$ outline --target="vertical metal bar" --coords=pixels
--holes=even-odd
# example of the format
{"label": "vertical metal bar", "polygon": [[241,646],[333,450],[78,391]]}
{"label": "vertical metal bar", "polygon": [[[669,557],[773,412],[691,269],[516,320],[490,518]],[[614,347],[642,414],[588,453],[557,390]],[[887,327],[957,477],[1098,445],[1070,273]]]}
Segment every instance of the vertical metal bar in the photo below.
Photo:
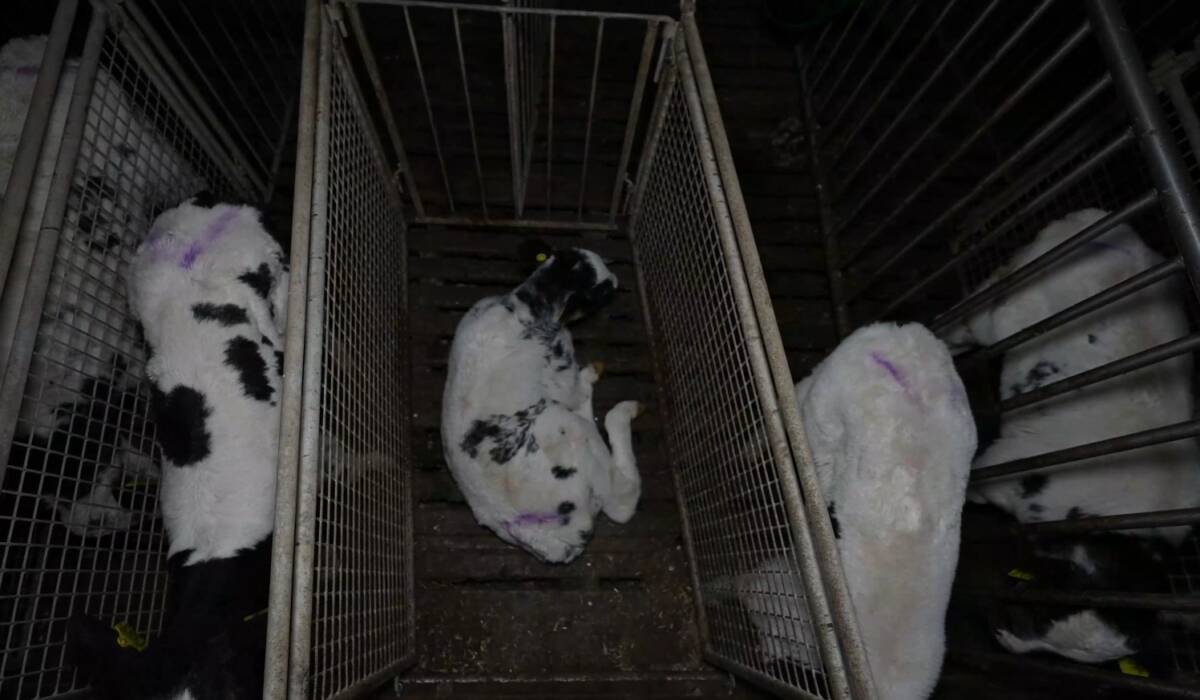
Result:
{"label": "vertical metal bar", "polygon": [[434,147],[446,193],[448,206],[451,213],[456,212],[452,189],[445,161],[440,144],[437,126],[433,113],[432,106],[426,83],[419,51],[408,6],[404,6],[403,11],[424,103],[427,117],[430,127]]}
{"label": "vertical metal bar", "polygon": [[[71,32],[77,9],[77,0],[64,0],[57,6],[16,150],[13,156],[7,187],[0,202],[0,290],[4,290],[26,203],[40,159],[43,140],[55,98]],[[0,339],[0,367],[7,364],[9,338]]]}
{"label": "vertical metal bar", "polygon": [[424,208],[398,127],[387,92],[383,84],[376,59],[357,8],[358,4],[356,0],[342,0],[347,10],[354,38],[376,97],[398,164],[414,208],[415,214],[419,217],[425,217]]}
{"label": "vertical metal bar", "polygon": [[320,116],[317,112],[317,89],[319,53],[320,0],[307,0],[302,51],[302,70],[299,88],[297,142],[291,230],[288,318],[284,341],[284,366],[281,384],[279,461],[277,471],[275,525],[273,539],[264,689],[264,700],[284,700],[288,695],[289,652],[291,648],[291,613],[298,478],[303,401],[302,397],[305,342],[307,282],[315,163],[315,134]]}
{"label": "vertical metal bar", "polygon": [[[673,64],[668,66],[660,79],[654,107],[651,113],[648,130],[643,145],[635,187],[627,205],[628,214],[636,220],[641,211],[641,203],[651,170],[651,166],[656,156],[659,138],[663,131],[668,105],[676,84],[678,73],[677,67]],[[663,41],[668,48],[673,48],[675,29],[673,25],[669,25],[664,32]],[[635,226],[631,225],[629,230],[635,230]],[[669,55],[674,57],[674,50]]]}
{"label": "vertical metal bar", "polygon": [[646,82],[658,32],[658,24],[652,21],[648,21],[639,65],[625,130],[620,158],[615,178],[609,213],[609,222],[614,224],[626,174],[626,170],[631,153]]}
{"label": "vertical metal bar", "polygon": [[806,63],[801,45],[797,44],[794,49],[798,70],[804,121],[806,129],[811,172],[818,209],[818,222],[824,247],[825,263],[830,291],[830,300],[834,313],[836,335],[839,340],[849,334],[852,328],[849,310],[844,298],[844,281],[838,239],[826,176],[822,161],[821,128],[816,118],[812,103],[812,95],[807,83]]}
{"label": "vertical metal bar", "polygon": [[320,56],[317,83],[316,127],[309,237],[310,248],[308,259],[302,262],[308,269],[308,282],[306,291],[300,419],[293,577],[291,651],[288,677],[289,697],[307,698],[310,694],[313,618],[313,580],[315,563],[317,526],[317,497],[321,480],[321,429],[322,359],[324,352],[326,254],[329,229],[328,209],[333,47],[331,21],[325,13],[321,13]]}
{"label": "vertical metal bar", "polygon": [[88,109],[99,68],[99,63],[110,18],[107,8],[98,5],[93,12],[78,70],[51,186],[47,198],[41,229],[29,274],[29,282],[21,309],[0,388],[0,469],[1,476],[7,465],[47,292],[49,288],[59,240],[81,147]]}
{"label": "vertical metal bar", "polygon": [[1087,7],[1096,37],[1105,55],[1117,89],[1130,115],[1153,181],[1160,194],[1161,207],[1187,268],[1193,292],[1200,295],[1200,199],[1175,144],[1173,143],[1155,91],[1150,84],[1133,36],[1117,4],[1112,0],[1088,0]]}
{"label": "vertical metal bar", "polygon": [[487,202],[487,197],[473,112],[469,85],[461,36],[459,15],[457,7],[451,9],[460,70],[463,86],[464,96],[475,166],[480,193],[483,217],[486,221],[489,217]]}
{"label": "vertical metal bar", "polygon": [[[800,542],[810,541],[829,593],[828,606],[838,631],[845,678],[855,699],[877,697],[845,581],[830,519],[824,507],[804,508],[801,487],[809,503],[821,503],[821,495],[798,406],[794,400],[778,401],[778,416],[783,422],[788,442],[799,458],[785,460],[781,465],[794,464],[795,469],[785,468],[778,474],[793,528]],[[773,383],[774,394],[783,397],[795,396],[787,360],[756,246],[717,99],[693,12],[686,12],[682,20],[688,52],[694,62],[695,77],[717,165],[732,219],[754,311],[760,320],[759,329],[767,363],[762,377]],[[825,592],[817,589],[814,600],[825,600]],[[840,673],[834,672],[832,676],[837,679]]]}
{"label": "vertical metal bar", "polygon": [[546,160],[546,201],[545,205],[547,217],[551,214],[552,206],[552,156],[554,109],[554,80],[555,60],[556,16],[552,14],[550,18],[549,37],[547,123]]}
{"label": "vertical metal bar", "polygon": [[[523,212],[523,194],[522,194],[520,157],[522,152],[522,136],[520,122],[520,105],[517,69],[515,18],[510,12],[504,12],[501,16],[503,44],[504,66],[509,136],[509,142],[514,214],[516,218],[520,218]],[[458,35],[457,8],[451,10],[455,14],[456,38]],[[459,44],[460,64],[462,60],[461,39]],[[470,118],[469,98],[468,94],[468,115]],[[464,86],[466,78],[464,68]],[[485,218],[487,218],[485,201]],[[509,3],[505,2],[506,10]],[[482,174],[480,177],[482,189]]]}
{"label": "vertical metal bar", "polygon": [[577,220],[582,222],[582,214],[586,191],[591,131],[592,127],[602,45],[605,17],[599,17],[597,25],[597,31],[587,118],[585,133],[582,168],[580,179],[580,187],[577,211]]}

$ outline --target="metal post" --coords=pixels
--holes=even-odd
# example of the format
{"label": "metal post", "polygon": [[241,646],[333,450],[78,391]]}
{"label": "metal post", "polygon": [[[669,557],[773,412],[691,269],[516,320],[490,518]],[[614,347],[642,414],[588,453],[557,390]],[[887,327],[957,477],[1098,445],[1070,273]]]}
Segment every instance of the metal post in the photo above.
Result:
{"label": "metal post", "polygon": [[1200,199],[1175,144],[1172,140],[1155,91],[1150,83],[1131,31],[1115,0],[1088,0],[1087,8],[1095,36],[1104,52],[1119,95],[1129,113],[1152,179],[1160,194],[1161,207],[1187,268],[1188,275],[1194,293],[1200,296]]}
{"label": "metal post", "polygon": [[[524,206],[524,190],[521,180],[522,175],[521,156],[524,150],[522,146],[522,132],[519,113],[520,107],[519,90],[516,65],[517,55],[515,23],[514,15],[507,13],[501,15],[503,43],[504,68],[509,135],[510,159],[513,199],[514,218],[522,218]],[[510,4],[512,0],[504,0],[505,10]],[[464,71],[464,84],[466,79]]]}
{"label": "metal post", "polygon": [[798,44],[793,48],[799,77],[802,107],[809,153],[811,175],[818,206],[819,228],[824,246],[825,262],[830,290],[830,300],[834,315],[836,336],[839,340],[849,334],[852,328],[849,312],[844,295],[844,281],[841,257],[839,252],[837,227],[834,222],[834,217],[827,180],[821,157],[821,131],[815,115],[807,77],[806,62],[802,46]]}
{"label": "metal post", "polygon": [[290,260],[288,320],[284,342],[284,367],[281,390],[280,441],[270,589],[267,646],[263,697],[267,700],[284,700],[287,696],[287,687],[291,626],[292,578],[295,549],[296,505],[302,402],[307,284],[316,123],[318,118],[316,108],[320,15],[320,0],[307,0],[301,72]]}
{"label": "metal post", "polygon": [[[0,203],[0,290],[4,290],[27,199],[40,158],[43,140],[55,99],[77,6],[77,0],[63,0],[57,7],[22,129],[3,199]],[[6,366],[8,357],[8,338],[0,341],[0,366]]]}

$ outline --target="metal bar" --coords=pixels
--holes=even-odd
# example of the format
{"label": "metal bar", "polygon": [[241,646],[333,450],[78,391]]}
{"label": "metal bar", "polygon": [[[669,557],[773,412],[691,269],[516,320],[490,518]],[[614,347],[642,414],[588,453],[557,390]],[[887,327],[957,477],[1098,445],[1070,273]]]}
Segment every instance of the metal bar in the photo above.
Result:
{"label": "metal bar", "polygon": [[264,700],[283,700],[288,697],[289,654],[291,647],[291,612],[301,431],[303,404],[303,380],[309,255],[315,163],[315,138],[317,127],[317,89],[319,54],[320,0],[307,0],[302,51],[302,68],[298,104],[297,146],[292,211],[287,325],[284,340],[284,365],[281,383],[279,457],[277,473],[275,523],[273,538],[264,691]]}
{"label": "metal bar", "polygon": [[484,5],[450,2],[443,2],[436,0],[355,0],[367,4],[392,5],[407,7],[422,7],[440,9],[454,9],[501,14],[516,15],[520,14],[543,15],[600,19],[651,21],[666,24],[673,24],[677,21],[671,17],[663,15],[559,9],[537,8],[506,5]]}
{"label": "metal bar", "polygon": [[1070,322],[1182,271],[1184,267],[1182,260],[1177,257],[1154,266],[1107,289],[1091,296],[987,347],[961,355],[955,359],[957,363],[976,362],[1004,353],[1013,348]]}
{"label": "metal bar", "polygon": [[[843,219],[841,228],[842,232],[865,211],[868,204],[875,196],[900,170],[909,159],[988,75],[1017,43],[1025,31],[1036,22],[1039,13],[1034,13],[1013,36],[1009,38],[971,79],[906,148],[898,158],[892,159],[886,172],[878,177],[867,192]],[[1085,22],[1077,28],[1021,85],[998,106],[987,119],[936,168],[931,176],[927,177],[915,193],[909,195],[885,221],[889,221],[910,204],[925,187],[994,125],[1070,53],[1087,35],[1090,30]],[[863,159],[845,183],[853,181],[855,175],[868,161]],[[839,196],[847,190],[844,185],[839,191]]]}
{"label": "metal bar", "polygon": [[624,135],[621,152],[615,178],[609,213],[609,222],[614,224],[624,183],[627,176],[626,170],[631,153],[646,82],[650,64],[653,59],[655,45],[659,26],[648,22],[640,62],[638,68]]}
{"label": "metal bar", "polygon": [[465,60],[461,36],[460,21],[457,9],[452,9],[452,16],[465,102],[474,160],[480,193],[483,215],[485,220],[489,218],[487,203],[487,197],[476,132],[467,73],[465,66]]}
{"label": "metal bar", "polygon": [[50,283],[60,236],[83,138],[85,121],[99,69],[99,62],[110,17],[106,7],[95,6],[93,12],[75,82],[52,180],[45,207],[41,229],[29,274],[29,281],[22,304],[0,389],[0,475],[6,470],[41,317]]}
{"label": "metal bar", "polygon": [[[816,110],[817,113],[823,113],[833,99],[838,87],[844,79],[862,51],[870,41],[873,34],[887,12],[892,0],[882,0],[882,5],[873,11],[874,16],[870,24],[862,34],[861,39],[847,60],[843,61],[841,70],[827,90],[825,98]],[[887,49],[883,48],[877,55],[876,64]],[[916,8],[918,3],[910,2],[911,6],[909,16]],[[867,3],[863,2],[860,8]],[[873,47],[874,51],[879,47]]]}
{"label": "metal bar", "polygon": [[[925,289],[947,272],[956,268],[971,256],[1014,228],[1019,221],[1055,198],[1060,192],[1088,174],[1092,170],[1098,167],[1133,141],[1132,132],[1125,131],[1098,152],[1091,156],[1052,186],[1027,203],[1015,214],[1002,224],[986,234],[972,245],[954,256],[930,274],[925,276],[892,301],[878,316],[882,318]],[[849,292],[849,298],[854,299],[861,295],[879,275],[872,271],[860,285]]]}
{"label": "metal bar", "polygon": [[[831,161],[836,162],[840,161],[848,144],[854,142],[865,123],[871,118],[911,63],[913,62],[927,43],[936,35],[938,29],[955,5],[958,0],[948,0],[943,6],[940,12],[924,33],[916,45],[907,51],[904,59],[888,81],[877,93],[872,103],[862,112],[844,137],[833,138],[838,131],[831,132],[831,143],[835,141],[840,145],[835,147]],[[985,12],[985,16],[995,6],[994,2]],[[831,122],[835,129],[840,120],[835,120]],[[975,27],[983,21],[977,17]]]}
{"label": "metal bar", "polygon": [[262,199],[262,208],[268,207],[273,199],[284,154],[288,141],[289,131],[287,124],[294,120],[297,107],[297,101],[293,99],[288,105],[285,111],[285,115],[278,134],[273,151],[272,161],[267,182],[267,190]]}
{"label": "metal bar", "polygon": [[836,625],[838,633],[834,648],[823,654],[833,694],[865,699],[877,696],[844,578],[832,526],[825,507],[805,508],[804,503],[821,503],[823,498],[813,465],[794,392],[788,364],[743,196],[693,11],[684,13],[683,22],[687,55],[695,66],[683,63],[680,70],[694,69],[696,94],[688,96],[702,104],[703,119],[696,124],[706,138],[696,139],[703,147],[710,142],[735,239],[731,253],[746,278],[730,273],[730,279],[745,285],[752,305],[741,313],[749,337],[761,339],[748,347],[750,357],[756,362],[760,397],[766,400],[764,414],[780,434],[772,446],[782,458],[776,460],[780,488],[799,550],[797,555],[804,570],[821,572],[825,589],[811,581],[812,590],[808,591],[815,613],[827,619],[812,620],[824,647],[830,641],[825,637]]}
{"label": "metal bar", "polygon": [[[963,140],[945,157],[885,216],[865,234],[849,259],[856,259],[906,210],[940,177],[980,139],[984,136],[1067,56],[1087,36],[1088,30],[1086,23],[1076,31],[1062,46],[1027,77],[1016,90],[1009,94],[971,134]],[[1047,124],[1052,128],[1057,127],[1107,85],[1107,80],[1103,77],[1082,93],[1083,100],[1075,99]],[[1000,167],[993,170],[972,192],[982,190],[985,182],[989,183],[998,179],[1003,170],[1015,163],[1028,152],[1022,149],[1005,160]],[[902,163],[913,151],[909,150],[879,180],[860,206],[865,207],[867,202],[898,169]],[[1035,138],[1043,137],[1049,133],[1044,127],[1035,134]],[[916,246],[915,242],[909,241],[908,250]],[[923,137],[933,132],[924,132]],[[893,263],[898,256],[892,256]]]}
{"label": "metal bar", "polygon": [[453,675],[447,674],[415,673],[402,678],[399,683],[415,685],[486,685],[497,684],[514,686],[525,683],[591,683],[595,684],[614,683],[656,683],[678,681],[688,681],[705,682],[724,679],[728,677],[714,670],[701,671],[671,671],[657,672],[653,671],[631,672],[588,672],[509,675],[501,674]]}
{"label": "metal bar", "polygon": [[825,73],[832,64],[843,42],[856,22],[859,15],[869,2],[865,1],[860,2],[854,12],[848,20],[837,40],[830,51],[827,58],[820,68],[817,74],[810,82],[810,86],[814,91],[818,88],[819,84]]}
{"label": "metal bar", "polygon": [[[17,146],[13,156],[7,186],[0,203],[0,291],[5,289],[9,271],[28,197],[41,155],[43,141],[58,87],[72,27],[77,10],[77,0],[64,0],[57,5]],[[9,338],[0,339],[0,367],[7,362]]]}
{"label": "metal bar", "polygon": [[451,213],[456,212],[452,189],[438,135],[437,124],[434,117],[418,47],[413,28],[408,6],[404,5],[403,10],[420,86],[425,106],[427,118],[430,126],[433,144],[440,169],[449,207]]}
{"label": "metal bar", "polygon": [[[627,203],[627,209],[632,221],[640,215],[642,200],[653,163],[656,156],[659,138],[663,130],[669,101],[676,86],[678,75],[678,68],[673,63],[667,66],[665,73],[661,76],[654,106],[651,113],[647,134],[644,140],[635,187],[632,196]],[[672,45],[674,40],[674,28],[669,26],[664,33],[664,45]],[[635,228],[631,224],[630,231]],[[673,50],[670,55],[674,56]]]}
{"label": "metal bar", "polygon": [[1153,182],[1160,194],[1163,213],[1187,267],[1193,293],[1200,294],[1200,199],[1175,144],[1170,139],[1170,131],[1163,116],[1156,92],[1150,84],[1133,36],[1115,0],[1088,0],[1087,5],[1090,20],[1113,75],[1117,90],[1128,110]]}
{"label": "metal bar", "polygon": [[1151,190],[1121,209],[1090,225],[1018,269],[1010,273],[996,283],[978,291],[936,317],[929,325],[935,333],[945,329],[956,321],[980,310],[993,300],[997,299],[1080,248],[1153,206],[1157,200],[1157,194]]}
{"label": "metal bar", "polygon": [[1016,589],[977,591],[982,595],[1010,601],[1053,605],[1110,608],[1154,610],[1171,610],[1200,612],[1200,597],[1193,594],[1139,593],[1102,591],[1060,591],[1037,589],[1017,590]]}
{"label": "metal bar", "polygon": [[1184,700],[1200,700],[1200,689],[1159,680],[1123,674],[1087,665],[1065,661],[1051,662],[1034,656],[985,651],[951,651],[948,660],[974,667],[987,672],[1020,674],[1024,675],[1035,674],[1086,682],[1169,698],[1176,698]]}
{"label": "metal bar", "polygon": [[806,130],[811,172],[818,209],[818,222],[825,252],[825,264],[829,281],[830,301],[834,314],[836,334],[839,339],[849,334],[852,328],[849,310],[844,297],[844,280],[832,206],[829,198],[828,181],[821,157],[821,128],[816,118],[812,103],[812,92],[808,89],[803,52],[798,44],[794,51],[798,67],[803,114]]}
{"label": "metal bar", "polygon": [[[921,103],[926,91],[938,81],[941,75],[957,58],[958,53],[966,46],[970,44],[976,32],[984,26],[991,12],[999,6],[1001,0],[992,0],[980,15],[976,17],[971,26],[962,34],[957,42],[909,99],[905,106],[889,119],[888,124],[875,139],[847,176],[843,178],[837,189],[838,196],[845,191],[862,170],[865,165],[899,125],[904,122],[908,114],[916,105]],[[1036,17],[1040,15],[1053,0],[1043,0],[1041,4],[1029,18],[999,51],[1002,51],[1025,31]],[[988,69],[994,63],[988,62],[981,71]],[[993,60],[998,59],[1002,54],[998,52],[993,56]],[[845,150],[839,155],[839,161]]]}
{"label": "metal bar", "polygon": [[1173,72],[1166,78],[1165,85],[1166,91],[1176,111],[1193,155],[1196,160],[1200,163],[1200,119],[1182,83],[1182,76],[1177,72]]}
{"label": "metal bar", "polygon": [[[520,88],[516,62],[517,62],[516,33],[514,26],[516,16],[509,14],[501,15],[507,120],[508,124],[511,180],[515,218],[521,218],[523,213],[523,188],[521,184],[522,169],[520,164],[523,134],[521,120],[522,104],[519,93]],[[458,40],[460,61],[462,65],[462,51],[458,20],[458,9],[451,10],[454,19],[456,36]],[[469,91],[467,92],[468,116],[472,123],[472,139],[475,144],[473,121],[470,111]],[[482,171],[479,170],[480,185],[482,193]],[[483,195],[485,216],[486,218],[486,195]],[[466,73],[463,67],[464,88],[466,85]],[[476,152],[477,169],[479,160]],[[505,2],[506,8],[511,6]]]}
{"label": "metal bar", "polygon": [[1193,334],[1099,366],[1087,371],[1059,380],[1033,391],[1014,396],[1001,402],[1000,409],[1005,412],[1043,401],[1070,391],[1092,385],[1111,378],[1134,371],[1200,348],[1200,334]]}
{"label": "metal bar", "polygon": [[373,49],[366,34],[357,6],[356,0],[341,0],[346,8],[354,38],[376,97],[392,147],[396,154],[398,165],[413,204],[414,211],[417,216],[425,216],[424,207],[411,168],[404,145],[387,92],[383,84]]}
{"label": "metal bar", "polygon": [[586,187],[588,175],[588,163],[590,151],[590,143],[599,70],[605,19],[600,17],[597,24],[597,31],[591,84],[588,107],[588,115],[586,124],[583,157],[577,213],[577,219],[582,219],[583,207],[586,195]]}
{"label": "metal bar", "polygon": [[[811,52],[811,57],[816,58],[824,44],[826,39],[830,36],[834,22],[831,20],[826,22],[824,28],[822,29],[815,42]],[[811,63],[807,61],[804,65],[807,67]]]}
{"label": "metal bar", "polygon": [[972,470],[971,483],[1001,478],[1062,464],[1179,440],[1200,435],[1200,420],[1193,420],[1067,448]]}
{"label": "metal bar", "polygon": [[556,230],[607,231],[620,231],[620,225],[603,222],[573,221],[552,221],[540,219],[505,219],[493,218],[485,219],[477,217],[463,216],[428,216],[413,219],[413,224],[426,225],[449,225],[469,227],[520,227]]}
{"label": "metal bar", "polygon": [[704,654],[705,661],[731,673],[770,693],[775,697],[808,700],[820,700],[820,696],[797,688],[769,675],[758,669],[730,658],[706,647]]}
{"label": "metal bar", "polygon": [[549,48],[548,89],[547,120],[546,162],[546,213],[549,217],[552,207],[552,155],[553,133],[554,101],[555,42],[556,36],[556,16],[551,14],[549,32]]}
{"label": "metal bar", "polygon": [[[865,72],[861,75],[859,80],[836,114],[830,120],[831,124],[841,123],[847,109],[851,106],[885,58],[910,21],[921,7],[921,2],[917,1],[910,3],[908,11],[897,26],[888,40],[877,50],[875,58]],[[823,112],[827,104],[823,104],[817,112]],[[934,33],[929,31],[930,36]]]}
{"label": "metal bar", "polygon": [[1173,510],[1078,518],[1040,522],[1016,523],[1006,527],[995,527],[982,532],[973,532],[970,539],[974,541],[987,541],[1025,535],[1033,536],[1080,535],[1099,532],[1171,527],[1184,527],[1200,523],[1200,508],[1186,508]]}
{"label": "metal bar", "polygon": [[303,346],[302,386],[299,433],[299,447],[291,618],[291,655],[288,676],[289,697],[309,697],[311,689],[313,614],[313,581],[316,551],[317,497],[321,483],[321,427],[322,359],[324,351],[326,256],[329,227],[329,197],[333,45],[331,19],[322,12],[320,54],[317,83],[316,122],[308,259],[302,262],[308,269]]}

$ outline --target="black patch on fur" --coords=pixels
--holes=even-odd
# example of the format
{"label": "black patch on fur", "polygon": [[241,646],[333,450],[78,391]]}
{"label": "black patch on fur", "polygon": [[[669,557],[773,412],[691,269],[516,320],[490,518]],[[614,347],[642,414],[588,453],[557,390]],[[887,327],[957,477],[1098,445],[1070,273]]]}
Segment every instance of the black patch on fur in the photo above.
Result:
{"label": "black patch on fur", "polygon": [[1048,481],[1048,477],[1043,474],[1031,474],[1021,479],[1020,483],[1022,490],[1021,497],[1025,499],[1031,498],[1039,494],[1045,487]]}
{"label": "black patch on fur", "polygon": [[594,535],[594,529],[588,529],[586,530],[580,530],[578,534],[580,539],[582,543],[587,544],[593,539]]}
{"label": "black patch on fur", "polygon": [[284,352],[280,351],[274,351],[276,369],[278,376],[283,377],[284,361]]}
{"label": "black patch on fur", "polygon": [[613,299],[615,287],[610,279],[599,283],[596,271],[578,249],[555,251],[549,263],[541,266],[514,292],[515,298],[526,305],[535,319],[552,318],[556,309],[560,307],[566,320],[588,316]]}
{"label": "black patch on fur", "polygon": [[569,478],[577,472],[577,468],[571,467],[566,467],[559,465],[552,466],[552,473],[556,479],[565,479]]}
{"label": "black patch on fur", "polygon": [[238,280],[248,285],[264,300],[268,299],[274,280],[269,267],[266,263],[261,263],[256,269],[247,271],[238,277]]}
{"label": "black patch on fur", "polygon": [[471,457],[477,457],[481,444],[489,439],[494,445],[488,453],[497,464],[506,464],[520,452],[533,453],[539,451],[539,445],[531,430],[534,420],[546,409],[546,402],[543,398],[535,404],[511,415],[494,414],[483,420],[476,420],[464,436],[459,447]]}
{"label": "black patch on fur", "polygon": [[555,340],[551,347],[551,354],[553,358],[560,359],[566,355],[566,350],[564,345],[561,340]]}
{"label": "black patch on fur", "polygon": [[1041,385],[1043,381],[1058,373],[1061,369],[1056,365],[1048,361],[1039,361],[1034,367],[1029,370],[1026,377],[1026,384],[1028,388],[1034,388]]}
{"label": "black patch on fur", "polygon": [[151,386],[151,405],[157,428],[157,439],[165,456],[176,466],[189,466],[206,458],[210,453],[211,436],[206,427],[206,420],[211,414],[211,409],[202,393],[190,387],[178,385],[165,395],[158,386]]}
{"label": "black patch on fur", "polygon": [[193,317],[198,321],[214,321],[225,327],[249,323],[249,318],[246,309],[234,304],[221,304],[199,303],[192,306]]}
{"label": "black patch on fur", "polygon": [[1098,341],[1098,337],[1094,334],[1089,334],[1087,335],[1088,343],[1090,344],[1094,344]]}
{"label": "black patch on fur", "polygon": [[237,336],[228,341],[225,352],[225,364],[238,372],[239,378],[246,396],[260,401],[270,401],[274,390],[270,385],[267,376],[267,365],[260,354],[258,344],[243,336]]}
{"label": "black patch on fur", "polygon": [[1078,507],[1071,507],[1066,515],[1066,519],[1070,520],[1083,518],[1090,517],[1087,513],[1083,511]]}
{"label": "black patch on fur", "polygon": [[193,551],[179,552],[168,560],[169,596],[162,634],[155,637],[144,652],[117,647],[114,633],[107,623],[77,615],[69,624],[68,647],[70,657],[91,682],[99,699],[170,697],[186,688],[198,700],[261,697],[266,637],[266,615],[261,612],[267,608],[272,540],[270,536],[228,558],[202,561],[189,566],[182,565]]}
{"label": "black patch on fur", "polygon": [[827,508],[835,538],[836,539],[841,539],[841,532],[840,523],[836,515],[836,503],[831,501],[828,505]]}
{"label": "black patch on fur", "polygon": [[266,346],[270,347],[274,347],[274,343],[270,339],[264,335],[260,339],[260,343]]}
{"label": "black patch on fur", "polygon": [[557,511],[560,516],[560,526],[566,526],[570,523],[571,517],[571,513],[575,512],[576,507],[574,503],[569,501],[564,501],[558,505]]}
{"label": "black patch on fur", "polygon": [[1044,512],[1045,508],[1041,504],[1035,503],[1029,503],[1028,508],[1029,512],[1034,513],[1040,513]]}

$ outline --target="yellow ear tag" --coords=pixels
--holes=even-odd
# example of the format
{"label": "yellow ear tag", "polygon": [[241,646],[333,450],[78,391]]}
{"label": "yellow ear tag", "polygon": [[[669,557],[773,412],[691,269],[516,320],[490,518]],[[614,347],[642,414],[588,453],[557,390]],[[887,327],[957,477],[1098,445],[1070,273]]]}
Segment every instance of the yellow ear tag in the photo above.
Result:
{"label": "yellow ear tag", "polygon": [[143,651],[147,648],[148,644],[144,636],[138,633],[133,627],[126,623],[120,623],[113,625],[112,629],[117,632],[117,645],[123,648],[132,648],[139,652]]}
{"label": "yellow ear tag", "polygon": [[1123,674],[1128,675],[1144,677],[1149,677],[1150,675],[1147,669],[1131,658],[1127,657],[1119,660],[1118,664],[1120,669]]}
{"label": "yellow ear tag", "polygon": [[539,253],[536,257],[536,261],[540,263],[545,262],[548,258],[548,256],[544,253]]}
{"label": "yellow ear tag", "polygon": [[1009,577],[1024,581],[1031,581],[1035,579],[1035,576],[1031,573],[1020,569],[1014,568],[1007,573]]}

